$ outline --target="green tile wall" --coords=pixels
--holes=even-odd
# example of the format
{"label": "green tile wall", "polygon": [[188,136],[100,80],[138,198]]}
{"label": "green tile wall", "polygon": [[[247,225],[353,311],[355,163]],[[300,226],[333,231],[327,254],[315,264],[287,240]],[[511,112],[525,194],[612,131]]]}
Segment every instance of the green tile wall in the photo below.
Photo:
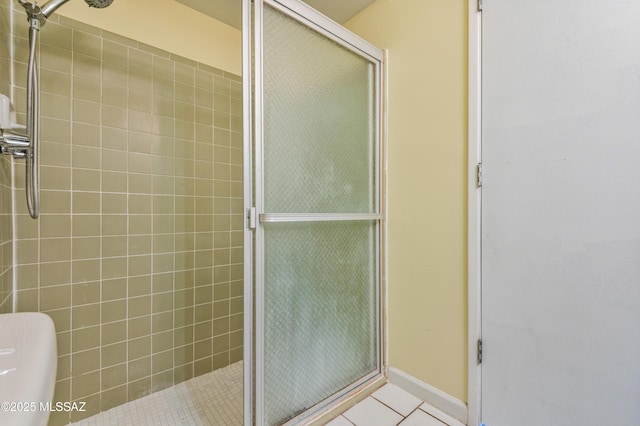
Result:
{"label": "green tile wall", "polygon": [[[29,218],[24,203],[24,164],[16,162],[16,189],[17,305],[19,311],[44,311],[54,319],[58,336],[58,371],[55,401],[87,401],[87,413],[53,414],[50,424],[66,424],[242,359],[243,264],[242,139],[242,97],[239,77],[56,15],[42,29],[39,55],[41,86],[41,217],[37,222]],[[25,98],[27,28],[22,11],[14,10],[17,25],[14,35],[16,49],[15,78],[16,100]],[[24,101],[16,102],[18,111],[24,113]]]}
{"label": "green tile wall", "polygon": [[[0,313],[12,312],[13,306],[13,249],[12,186],[11,163],[10,157],[0,156],[0,163]],[[10,0],[0,0],[0,93],[11,97],[11,61],[10,52],[11,44],[10,10],[11,4]]]}

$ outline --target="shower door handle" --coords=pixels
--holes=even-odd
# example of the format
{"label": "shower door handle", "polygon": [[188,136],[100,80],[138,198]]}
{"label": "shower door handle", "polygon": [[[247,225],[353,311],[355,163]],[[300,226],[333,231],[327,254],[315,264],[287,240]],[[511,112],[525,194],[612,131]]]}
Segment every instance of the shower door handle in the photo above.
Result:
{"label": "shower door handle", "polygon": [[379,213],[266,213],[259,215],[260,223],[274,223],[297,222],[322,222],[345,221],[383,220],[383,214]]}
{"label": "shower door handle", "polygon": [[248,225],[249,229],[255,230],[256,228],[256,207],[252,207],[248,209],[248,213],[247,217],[248,221]]}

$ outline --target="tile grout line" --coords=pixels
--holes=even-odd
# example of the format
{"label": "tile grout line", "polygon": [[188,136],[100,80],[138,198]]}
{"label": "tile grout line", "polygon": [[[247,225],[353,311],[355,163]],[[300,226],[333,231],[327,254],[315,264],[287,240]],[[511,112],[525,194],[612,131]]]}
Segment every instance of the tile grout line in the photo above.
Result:
{"label": "tile grout line", "polygon": [[396,410],[386,403],[377,398],[373,395],[373,394],[369,396],[386,407],[390,409],[399,415],[403,417],[403,420],[410,415],[422,405],[423,401],[421,401],[419,405],[413,410],[411,412],[409,415],[405,416],[401,413]]}
{"label": "tile grout line", "polygon": [[406,420],[413,414],[417,411],[420,410],[420,405],[422,405],[423,404],[419,404],[418,407],[417,407],[413,410],[405,417],[403,417],[403,419],[396,425],[400,425]]}
{"label": "tile grout line", "polygon": [[[404,415],[393,408],[388,404],[377,398],[372,394],[367,397],[367,398],[371,397],[374,401],[378,402],[388,409],[402,417],[402,418],[399,422],[395,423],[395,426],[399,426],[412,415],[417,411],[421,411],[442,424],[444,426],[449,426],[449,424],[425,410],[421,407],[427,403],[421,400],[417,407],[412,410],[408,415]],[[350,423],[356,426],[360,426],[356,423],[355,423],[345,416],[346,410],[334,419],[341,418],[346,420]],[[364,400],[354,406],[356,407],[367,399]],[[408,394],[412,396],[414,395]]]}

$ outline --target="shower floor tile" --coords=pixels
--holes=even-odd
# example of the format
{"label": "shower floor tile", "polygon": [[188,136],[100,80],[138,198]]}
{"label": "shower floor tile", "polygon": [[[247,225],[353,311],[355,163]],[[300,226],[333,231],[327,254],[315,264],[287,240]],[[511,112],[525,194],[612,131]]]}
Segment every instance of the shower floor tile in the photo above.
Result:
{"label": "shower floor tile", "polygon": [[179,425],[190,426],[210,425],[241,426],[243,422],[243,363],[240,361],[229,366],[195,378],[172,387],[127,403],[78,422],[72,425],[87,426],[127,425],[136,426],[175,426]]}

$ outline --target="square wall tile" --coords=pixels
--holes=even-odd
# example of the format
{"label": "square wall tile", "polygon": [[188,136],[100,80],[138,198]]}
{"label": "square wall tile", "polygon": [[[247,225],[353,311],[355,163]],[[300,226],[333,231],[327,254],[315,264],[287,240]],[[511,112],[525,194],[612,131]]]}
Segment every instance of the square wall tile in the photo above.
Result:
{"label": "square wall tile", "polygon": [[[242,298],[237,285],[242,279],[242,215],[241,148],[233,146],[241,139],[239,129],[242,101],[238,77],[64,17],[54,16],[42,36],[41,66],[42,214],[39,222],[28,218],[21,191],[0,183],[0,311],[6,310],[16,296],[19,310],[44,310],[55,322],[59,352],[59,377],[57,395],[67,395],[63,400],[90,400],[91,411],[82,415],[54,414],[53,424],[63,424],[224,366],[242,357]],[[15,37],[18,55],[14,70],[19,77],[26,73],[25,37]],[[13,276],[9,246],[15,240],[20,287],[15,295],[7,277]],[[20,119],[24,119],[26,93],[24,77],[15,82],[16,106]],[[13,187],[23,188],[25,179],[23,168],[17,168]],[[7,161],[0,161],[0,173],[10,177]],[[16,19],[17,30],[26,28],[22,19]],[[8,62],[0,45],[0,64]],[[21,203],[11,205],[13,197]]]}

